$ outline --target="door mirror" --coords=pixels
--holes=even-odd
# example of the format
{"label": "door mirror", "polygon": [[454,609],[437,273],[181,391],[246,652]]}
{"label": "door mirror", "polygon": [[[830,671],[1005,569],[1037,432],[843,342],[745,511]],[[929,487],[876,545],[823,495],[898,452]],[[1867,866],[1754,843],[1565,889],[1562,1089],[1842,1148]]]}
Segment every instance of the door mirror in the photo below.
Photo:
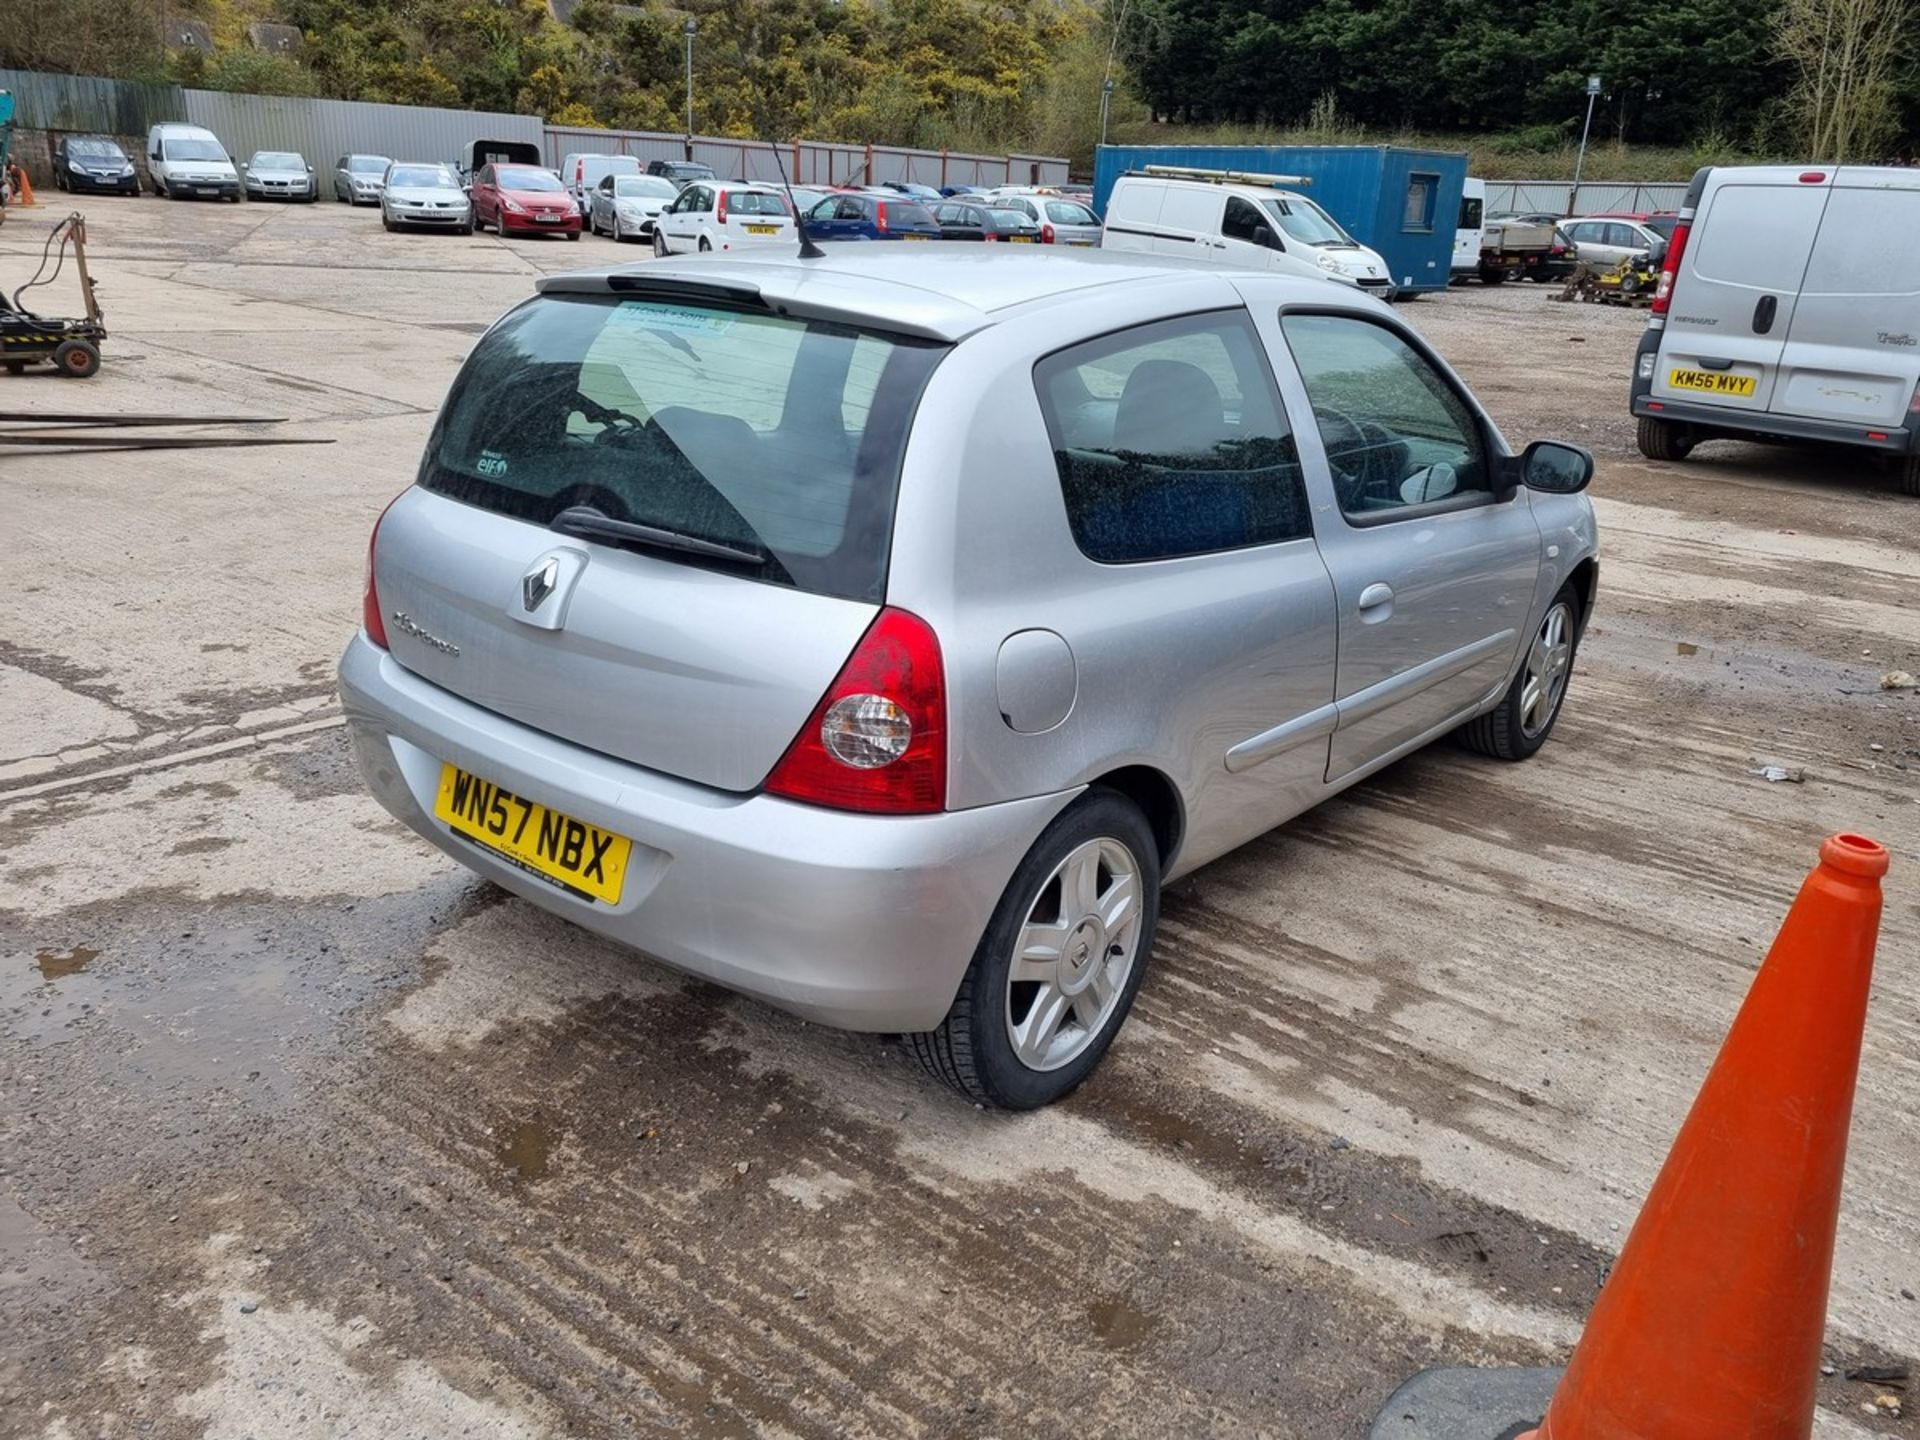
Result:
{"label": "door mirror", "polygon": [[1564,442],[1545,440],[1531,443],[1519,459],[1519,478],[1528,488],[1545,493],[1568,495],[1583,491],[1591,481],[1594,471],[1594,462],[1590,453],[1581,447]]}

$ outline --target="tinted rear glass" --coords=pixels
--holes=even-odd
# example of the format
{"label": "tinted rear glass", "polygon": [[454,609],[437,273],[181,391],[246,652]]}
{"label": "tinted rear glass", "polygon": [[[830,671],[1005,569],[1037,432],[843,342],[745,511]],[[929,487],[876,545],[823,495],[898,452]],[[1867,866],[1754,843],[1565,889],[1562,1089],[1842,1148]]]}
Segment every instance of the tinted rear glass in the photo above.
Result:
{"label": "tinted rear glass", "polygon": [[728,192],[727,201],[730,213],[750,215],[785,216],[788,212],[784,197],[773,193],[742,191]]}
{"label": "tinted rear glass", "polygon": [[931,210],[916,201],[903,200],[884,201],[889,225],[914,226],[926,228],[937,227]]}
{"label": "tinted rear glass", "polygon": [[[607,296],[547,295],[514,311],[479,343],[454,384],[419,475],[425,489],[543,526],[568,507],[590,504],[611,517],[724,544],[764,548],[772,557],[757,569],[721,562],[716,568],[825,595],[876,601],[882,598],[900,461],[918,397],[946,347],[842,326],[698,304]],[[715,562],[663,550],[665,557],[692,565]]]}

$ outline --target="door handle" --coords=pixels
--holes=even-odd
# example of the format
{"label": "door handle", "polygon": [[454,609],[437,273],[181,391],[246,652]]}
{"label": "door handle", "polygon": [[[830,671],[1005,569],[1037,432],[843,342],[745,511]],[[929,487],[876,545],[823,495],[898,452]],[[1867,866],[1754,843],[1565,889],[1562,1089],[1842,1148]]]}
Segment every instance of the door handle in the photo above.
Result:
{"label": "door handle", "polygon": [[1777,297],[1769,294],[1761,297],[1755,307],[1752,324],[1754,333],[1763,335],[1768,333],[1772,328],[1777,312]]}
{"label": "door handle", "polygon": [[1390,586],[1382,582],[1375,582],[1364,588],[1358,599],[1358,609],[1364,611],[1378,608],[1391,602],[1395,595]]}

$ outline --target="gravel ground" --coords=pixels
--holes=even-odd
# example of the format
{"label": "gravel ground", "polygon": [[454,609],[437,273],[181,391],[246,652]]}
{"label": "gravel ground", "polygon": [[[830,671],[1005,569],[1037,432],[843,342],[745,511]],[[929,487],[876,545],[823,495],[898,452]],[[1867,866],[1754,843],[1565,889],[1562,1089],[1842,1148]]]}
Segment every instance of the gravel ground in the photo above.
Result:
{"label": "gravel ground", "polygon": [[[279,415],[325,447],[0,459],[11,574],[0,607],[0,1412],[4,1436],[776,1436],[1357,1435],[1399,1380],[1428,1364],[1537,1364],[1562,1357],[1821,836],[1858,828],[1895,852],[1838,1245],[1828,1340],[1835,1369],[1920,1356],[1920,975],[1916,962],[1920,698],[1877,688],[1883,670],[1920,670],[1920,506],[1852,455],[1717,444],[1683,467],[1640,461],[1623,404],[1639,314],[1556,302],[1545,287],[1463,288],[1404,307],[1519,439],[1559,434],[1597,451],[1603,594],[1554,743],[1520,768],[1436,747],[1196,874],[1169,894],[1157,963],[1102,1074],[1063,1106],[1021,1118],[974,1111],[919,1075],[895,1042],[820,1030],[613,949],[479,883],[389,821],[357,786],[331,691],[373,516],[409,479],[434,408],[473,335],[547,271],[607,260],[611,244],[384,234],[368,210],[92,200],[93,267],[114,335],[99,380],[0,379],[15,407]],[[1869,1415],[1878,1386],[1823,1381],[1821,1435],[1920,1434],[1914,1416]],[[32,272],[50,216],[17,212],[0,234],[0,280]],[[1763,762],[1803,768],[1798,786],[1752,777]],[[77,308],[69,276],[46,309]]]}

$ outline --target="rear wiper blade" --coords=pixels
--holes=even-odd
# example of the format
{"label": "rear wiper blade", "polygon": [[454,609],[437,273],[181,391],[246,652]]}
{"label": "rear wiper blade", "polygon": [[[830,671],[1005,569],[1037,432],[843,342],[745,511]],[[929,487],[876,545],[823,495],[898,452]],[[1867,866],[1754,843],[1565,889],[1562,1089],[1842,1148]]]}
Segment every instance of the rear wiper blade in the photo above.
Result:
{"label": "rear wiper blade", "polygon": [[765,565],[772,557],[764,547],[721,542],[649,525],[617,519],[590,505],[576,505],[562,511],[551,520],[548,527],[554,531],[584,538],[639,544],[743,564]]}

